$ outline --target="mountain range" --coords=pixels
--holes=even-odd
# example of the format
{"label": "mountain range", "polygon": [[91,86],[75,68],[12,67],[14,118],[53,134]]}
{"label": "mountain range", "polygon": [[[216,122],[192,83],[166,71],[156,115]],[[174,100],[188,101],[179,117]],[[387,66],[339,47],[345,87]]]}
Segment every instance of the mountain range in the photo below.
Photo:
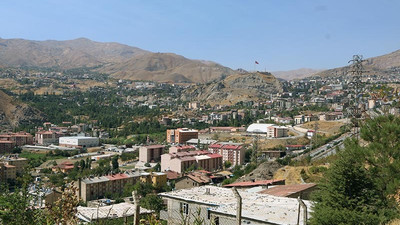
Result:
{"label": "mountain range", "polygon": [[60,41],[49,40],[47,41],[35,41],[20,39],[0,39],[0,66],[7,67],[38,67],[66,69],[79,68],[83,67],[92,68],[97,72],[105,73],[109,74],[113,77],[134,80],[151,80],[163,82],[186,82],[197,83],[208,82],[235,73],[232,69],[228,68],[216,63],[207,61],[193,60],[171,53],[154,53],[134,47],[117,43],[107,43],[97,42],[84,38],[79,38],[74,40]]}
{"label": "mountain range", "polygon": [[[49,40],[45,41],[36,41],[21,39],[0,39],[0,67],[35,67],[69,69],[86,67],[96,72],[104,73],[108,74],[117,79],[142,80],[151,80],[161,82],[182,83],[206,83],[212,81],[220,80],[230,75],[240,73],[214,62],[189,59],[179,55],[171,53],[156,53],[148,51],[135,47],[113,42],[97,42],[84,38],[80,38],[72,40],[62,41]],[[400,68],[400,50],[388,54],[376,57],[370,58],[364,63],[365,69],[372,73],[381,75],[389,73]],[[323,76],[334,76],[346,73],[351,67],[345,66],[324,71],[305,68],[296,70],[271,72],[277,77],[288,80],[316,75]]]}

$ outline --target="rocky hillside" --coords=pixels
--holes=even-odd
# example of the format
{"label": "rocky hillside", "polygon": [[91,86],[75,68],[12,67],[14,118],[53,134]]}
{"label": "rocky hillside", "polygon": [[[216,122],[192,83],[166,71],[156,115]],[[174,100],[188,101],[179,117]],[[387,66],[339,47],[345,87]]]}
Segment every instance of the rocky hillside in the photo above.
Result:
{"label": "rocky hillside", "polygon": [[205,83],[233,73],[231,69],[222,66],[213,62],[205,62],[197,60],[192,60],[185,58],[185,57],[170,53],[150,53],[134,57],[124,62],[120,63],[111,64],[99,69],[99,71],[111,74],[116,78],[129,79],[133,78],[140,80],[153,80],[161,82],[188,83]]}
{"label": "rocky hillside", "polygon": [[234,73],[231,69],[222,66],[216,63],[196,60],[191,60],[178,55],[167,53],[154,53],[137,48],[117,43],[104,43],[92,41],[84,38],[65,41],[35,41],[20,39],[0,39],[0,66],[9,67],[48,67],[64,69],[68,69],[86,67],[90,68],[94,67],[97,72],[107,73],[118,78],[137,80],[151,80],[163,82],[207,82]]}
{"label": "rocky hillside", "polygon": [[44,115],[40,111],[25,104],[17,102],[11,97],[2,91],[0,89],[0,130],[3,130],[18,127],[22,125],[28,125],[33,123],[42,122],[44,121]]}
{"label": "rocky hillside", "polygon": [[205,103],[209,103],[213,105],[217,104],[230,105],[236,104],[237,102],[244,101],[245,102],[251,100],[256,101],[260,99],[265,99],[269,98],[270,94],[282,91],[282,85],[271,73],[263,72],[259,72],[255,73],[243,73],[231,75],[217,82],[191,86],[182,94],[182,100],[195,101],[199,101]]}
{"label": "rocky hillside", "polygon": [[[364,67],[364,69],[369,72],[364,73],[366,74],[372,74],[383,75],[392,73],[394,71],[399,71],[400,69],[400,50],[397,50],[397,51],[387,54],[380,56],[369,58],[363,63]],[[349,65],[346,66],[332,69],[331,69],[320,72],[315,74],[315,75],[322,76],[333,76],[347,74],[347,72],[351,69]]]}

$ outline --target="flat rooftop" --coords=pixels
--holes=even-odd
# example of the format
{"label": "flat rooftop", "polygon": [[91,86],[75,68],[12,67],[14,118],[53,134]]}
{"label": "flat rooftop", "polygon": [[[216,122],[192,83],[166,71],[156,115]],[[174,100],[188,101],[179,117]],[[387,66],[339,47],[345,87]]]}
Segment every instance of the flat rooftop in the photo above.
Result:
{"label": "flat rooftop", "polygon": [[[265,194],[261,194],[238,190],[242,198],[243,205],[242,210],[243,219],[249,219],[279,224],[297,224],[297,219],[299,203],[297,199],[284,197],[279,197]],[[211,211],[216,213],[228,215],[235,217],[236,213],[236,199],[231,189],[213,186],[201,186],[189,189],[183,189],[165,193],[160,193],[160,197],[170,198],[190,202],[212,206]],[[311,210],[311,202],[303,200],[308,209],[308,214]],[[209,189],[209,194],[206,194],[206,189]],[[302,216],[300,221],[302,225]]]}

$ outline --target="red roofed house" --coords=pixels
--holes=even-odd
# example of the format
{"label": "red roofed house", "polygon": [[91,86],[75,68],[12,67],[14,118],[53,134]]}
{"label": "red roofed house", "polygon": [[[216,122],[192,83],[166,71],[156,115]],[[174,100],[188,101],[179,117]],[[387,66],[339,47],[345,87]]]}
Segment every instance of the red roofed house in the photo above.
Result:
{"label": "red roofed house", "polygon": [[213,144],[208,147],[208,150],[213,153],[222,155],[223,159],[223,162],[227,161],[231,162],[233,166],[237,165],[241,165],[244,164],[245,154],[245,150],[242,145],[243,144],[237,143],[215,143],[217,144]]}
{"label": "red roofed house", "polygon": [[211,183],[211,179],[206,173],[202,173],[202,172],[197,171],[188,174],[178,179],[175,184],[175,189],[177,190],[181,189],[185,189],[189,188],[196,187],[204,185]]}
{"label": "red roofed house", "polygon": [[71,162],[65,161],[67,162],[64,162],[60,164],[53,167],[52,166],[52,171],[55,172],[61,171],[63,173],[67,173],[73,170],[74,168],[74,164]]}

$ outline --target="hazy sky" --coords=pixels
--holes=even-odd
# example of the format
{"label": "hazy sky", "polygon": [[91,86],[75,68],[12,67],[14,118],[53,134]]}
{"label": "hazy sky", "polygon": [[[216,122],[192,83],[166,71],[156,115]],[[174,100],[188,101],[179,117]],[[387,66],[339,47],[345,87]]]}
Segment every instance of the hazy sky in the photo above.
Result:
{"label": "hazy sky", "polygon": [[0,0],[0,38],[20,38],[38,40],[65,40],[86,37],[95,41],[118,42],[156,52],[172,52],[194,59],[211,60],[233,68],[253,69],[255,59],[260,63],[257,69],[270,71],[296,69],[304,67],[311,68],[329,68],[346,65],[353,54],[361,54],[365,57],[371,57],[388,53],[400,49],[400,0],[333,0],[329,1],[297,0],[143,0],[106,0],[73,0],[34,1]]}

